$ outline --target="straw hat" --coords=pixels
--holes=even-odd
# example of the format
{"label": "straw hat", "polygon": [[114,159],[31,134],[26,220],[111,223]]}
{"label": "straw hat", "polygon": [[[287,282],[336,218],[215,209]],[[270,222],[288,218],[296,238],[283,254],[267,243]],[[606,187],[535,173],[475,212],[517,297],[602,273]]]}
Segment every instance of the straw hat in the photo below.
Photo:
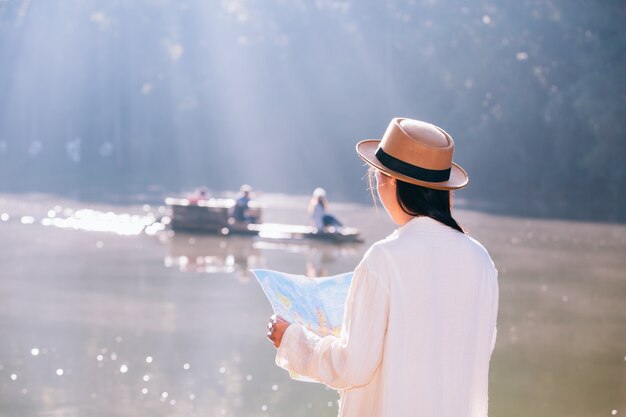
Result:
{"label": "straw hat", "polygon": [[363,140],[356,145],[357,152],[362,159],[370,165],[386,174],[402,181],[433,189],[450,190],[462,188],[468,184],[468,175],[460,166],[452,162],[454,151],[454,141],[443,129],[425,122],[402,118],[394,118],[389,125],[382,139]]}

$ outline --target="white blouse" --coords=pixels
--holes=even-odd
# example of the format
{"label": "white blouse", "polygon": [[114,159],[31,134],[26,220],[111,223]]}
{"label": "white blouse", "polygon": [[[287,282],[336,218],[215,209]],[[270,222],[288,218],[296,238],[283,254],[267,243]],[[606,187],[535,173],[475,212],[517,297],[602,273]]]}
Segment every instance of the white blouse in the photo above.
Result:
{"label": "white blouse", "polygon": [[347,300],[341,335],[321,338],[298,324],[289,325],[276,356],[277,365],[337,389],[341,397],[339,417],[487,417],[489,360],[495,343],[498,302],[497,271],[486,250],[474,239],[427,217],[417,217],[371,247],[355,270]]}
{"label": "white blouse", "polygon": [[326,215],[324,205],[318,202],[315,206],[312,213],[311,212],[311,217],[315,226],[318,230],[322,230],[324,227],[324,222],[323,220],[325,213]]}

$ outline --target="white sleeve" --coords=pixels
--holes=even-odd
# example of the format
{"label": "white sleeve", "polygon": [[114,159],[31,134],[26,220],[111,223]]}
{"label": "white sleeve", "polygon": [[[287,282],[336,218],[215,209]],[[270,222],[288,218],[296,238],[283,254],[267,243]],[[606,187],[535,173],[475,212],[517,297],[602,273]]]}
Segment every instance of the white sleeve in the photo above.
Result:
{"label": "white sleeve", "polygon": [[325,384],[336,389],[343,389],[368,384],[380,363],[382,358],[387,327],[389,302],[389,289],[378,274],[367,267],[367,263],[363,261],[355,271],[352,283],[347,297],[343,323],[340,337],[328,336],[322,338],[298,324],[291,324],[284,334],[276,356],[276,365]]}
{"label": "white sleeve", "polygon": [[492,354],[495,347],[496,342],[497,338],[497,328],[496,326],[493,330],[491,343],[490,350],[490,354]]}

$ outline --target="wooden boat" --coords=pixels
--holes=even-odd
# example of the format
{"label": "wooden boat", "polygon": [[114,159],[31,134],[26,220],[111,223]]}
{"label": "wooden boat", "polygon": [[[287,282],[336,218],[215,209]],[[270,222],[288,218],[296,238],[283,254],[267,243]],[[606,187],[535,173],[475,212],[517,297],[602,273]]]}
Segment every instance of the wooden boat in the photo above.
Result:
{"label": "wooden boat", "polygon": [[320,230],[311,226],[264,223],[260,224],[249,225],[250,229],[258,231],[259,237],[267,239],[294,240],[311,239],[323,241],[328,241],[338,243],[359,242],[363,241],[358,230],[354,228],[343,227],[339,229],[331,228],[327,230]]}
{"label": "wooden boat", "polygon": [[[170,225],[173,230],[179,230],[193,232],[202,232],[226,235],[231,234],[256,235],[258,232],[248,228],[249,223],[236,222],[232,216],[232,211],[235,205],[235,199],[222,199],[210,198],[205,200],[191,201],[185,198],[167,198],[166,203],[170,210]],[[249,215],[254,216],[260,221],[262,212],[261,207],[253,202],[250,202],[248,211]]]}
{"label": "wooden boat", "polygon": [[262,215],[262,207],[252,200],[249,204],[248,214],[259,219],[259,223],[254,224],[250,223],[236,222],[232,217],[232,211],[235,205],[235,199],[219,199],[213,198],[191,202],[188,198],[167,198],[166,203],[170,210],[170,214],[164,223],[168,223],[174,231],[179,231],[225,235],[240,235],[257,236],[264,239],[281,240],[294,240],[311,239],[338,243],[359,242],[363,241],[358,230],[354,228],[343,227],[337,229],[319,230],[311,226],[268,223],[261,223]]}

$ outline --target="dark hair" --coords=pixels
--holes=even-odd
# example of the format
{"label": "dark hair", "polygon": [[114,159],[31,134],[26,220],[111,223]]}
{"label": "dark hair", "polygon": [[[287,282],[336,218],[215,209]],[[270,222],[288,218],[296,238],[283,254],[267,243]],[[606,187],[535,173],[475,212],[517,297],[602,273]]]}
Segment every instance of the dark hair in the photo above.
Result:
{"label": "dark hair", "polygon": [[465,233],[461,227],[451,215],[451,193],[447,190],[440,190],[428,188],[406,182],[396,179],[396,194],[398,203],[404,212],[412,216],[426,216],[438,221],[462,233]]}
{"label": "dark hair", "polygon": [[[451,193],[447,190],[437,190],[416,185],[396,179],[396,198],[402,210],[406,213],[412,216],[426,216],[438,221],[462,233],[466,233],[451,215]],[[375,186],[375,168],[370,166],[366,174],[369,185],[369,190],[376,205]]]}

